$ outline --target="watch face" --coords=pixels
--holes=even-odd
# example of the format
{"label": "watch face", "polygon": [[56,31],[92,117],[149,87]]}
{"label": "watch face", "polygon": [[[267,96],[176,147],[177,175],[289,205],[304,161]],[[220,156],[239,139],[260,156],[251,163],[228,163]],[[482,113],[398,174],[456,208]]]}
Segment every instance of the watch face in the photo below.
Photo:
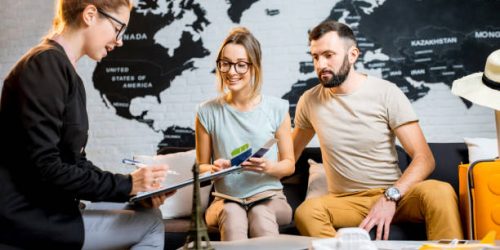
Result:
{"label": "watch face", "polygon": [[396,195],[397,195],[398,191],[397,190],[393,188],[390,188],[386,191],[388,191],[388,195],[392,197]]}
{"label": "watch face", "polygon": [[391,187],[387,189],[385,194],[388,199],[395,201],[399,200],[400,196],[400,193],[398,189],[394,187]]}

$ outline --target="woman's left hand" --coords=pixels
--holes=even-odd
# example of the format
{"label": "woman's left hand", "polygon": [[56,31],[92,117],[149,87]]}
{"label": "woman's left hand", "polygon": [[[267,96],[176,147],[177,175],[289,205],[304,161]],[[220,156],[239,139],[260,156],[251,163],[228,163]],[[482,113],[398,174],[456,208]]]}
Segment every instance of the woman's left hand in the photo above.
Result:
{"label": "woman's left hand", "polygon": [[138,203],[142,206],[148,208],[157,208],[161,206],[167,198],[173,195],[176,191],[175,189],[174,191],[167,193],[151,197],[144,200],[142,200]]}
{"label": "woman's left hand", "polygon": [[265,173],[270,174],[271,171],[272,173],[272,169],[274,164],[265,158],[257,158],[253,157],[248,159],[248,160],[241,164],[244,170],[252,171],[261,173]]}

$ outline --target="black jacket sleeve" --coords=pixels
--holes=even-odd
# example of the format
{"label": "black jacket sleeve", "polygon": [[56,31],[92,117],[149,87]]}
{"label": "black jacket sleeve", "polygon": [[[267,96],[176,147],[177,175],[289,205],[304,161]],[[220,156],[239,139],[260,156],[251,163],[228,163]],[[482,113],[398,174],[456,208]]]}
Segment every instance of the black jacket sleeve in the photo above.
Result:
{"label": "black jacket sleeve", "polygon": [[57,50],[49,50],[33,57],[25,66],[16,85],[19,102],[19,120],[24,132],[22,136],[22,142],[29,163],[35,170],[34,176],[51,189],[59,190],[76,198],[94,201],[126,201],[129,197],[129,193],[132,187],[130,176],[115,174],[101,170],[95,166],[82,155],[87,138],[88,123],[85,102],[85,94],[82,82],[64,53]]}

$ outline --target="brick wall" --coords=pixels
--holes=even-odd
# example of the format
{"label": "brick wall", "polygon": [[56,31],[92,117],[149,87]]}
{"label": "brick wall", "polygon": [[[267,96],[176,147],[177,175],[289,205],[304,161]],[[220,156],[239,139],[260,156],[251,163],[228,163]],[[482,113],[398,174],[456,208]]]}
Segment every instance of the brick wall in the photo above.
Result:
{"label": "brick wall", "polygon": [[[156,119],[152,129],[143,123],[118,117],[113,108],[106,107],[100,95],[93,86],[91,78],[96,63],[86,58],[81,59],[77,69],[85,83],[88,99],[88,107],[90,122],[90,137],[87,149],[89,157],[97,165],[114,171],[125,172],[131,170],[122,166],[120,162],[123,157],[130,157],[134,154],[153,154],[158,143],[164,136],[159,129],[174,125],[193,128],[195,109],[197,104],[216,95],[214,74],[210,73],[214,67],[213,63],[219,44],[234,24],[227,17],[224,11],[227,7],[224,0],[210,1],[210,5],[204,4],[208,19],[211,23],[202,34],[204,45],[211,53],[208,57],[193,60],[197,70],[186,71],[172,82],[170,88],[160,94],[161,104],[153,97],[137,98],[130,109],[138,111],[146,109]],[[315,0],[313,5],[308,1],[265,1],[261,0],[242,15],[241,24],[247,26],[262,43],[264,58],[264,94],[281,96],[290,90],[290,86],[299,79],[306,79],[312,75],[300,74],[298,61],[309,60],[306,34],[308,29],[328,15],[333,1]],[[474,105],[468,110],[460,99],[452,95],[448,86],[444,84],[429,84],[430,91],[425,97],[413,103],[429,142],[459,142],[464,137],[495,137],[494,114],[491,110]],[[0,8],[0,50],[0,74],[3,80],[16,61],[48,31],[54,11],[54,0],[2,0],[3,8]],[[176,32],[158,32],[156,39],[159,43],[174,46],[178,38],[170,36]],[[267,9],[280,9],[279,15],[254,18]]]}

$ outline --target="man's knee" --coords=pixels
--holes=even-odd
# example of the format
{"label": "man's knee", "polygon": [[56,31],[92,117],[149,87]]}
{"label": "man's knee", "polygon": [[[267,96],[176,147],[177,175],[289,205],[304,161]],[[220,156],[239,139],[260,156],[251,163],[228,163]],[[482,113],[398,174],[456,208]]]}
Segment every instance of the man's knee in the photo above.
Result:
{"label": "man's knee", "polygon": [[296,225],[300,231],[306,228],[310,225],[314,224],[315,221],[321,221],[325,220],[326,211],[324,211],[323,207],[323,203],[321,199],[317,198],[310,199],[306,199],[303,203],[299,205],[295,212],[294,218]]}
{"label": "man's knee", "polygon": [[295,213],[295,223],[297,228],[301,235],[319,237],[334,237],[335,233],[329,211],[324,205],[324,200],[320,198],[313,198],[305,201],[298,207]]}
{"label": "man's knee", "polygon": [[449,183],[435,180],[427,180],[422,182],[416,186],[418,192],[422,198],[424,202],[430,202],[437,205],[441,206],[445,203],[450,202],[457,202],[457,196],[453,188]]}
{"label": "man's knee", "polygon": [[315,211],[321,206],[321,202],[317,199],[313,198],[314,199],[308,199],[306,200],[298,206],[295,212],[294,217],[296,222],[308,221],[309,220],[313,217],[313,211]]}

